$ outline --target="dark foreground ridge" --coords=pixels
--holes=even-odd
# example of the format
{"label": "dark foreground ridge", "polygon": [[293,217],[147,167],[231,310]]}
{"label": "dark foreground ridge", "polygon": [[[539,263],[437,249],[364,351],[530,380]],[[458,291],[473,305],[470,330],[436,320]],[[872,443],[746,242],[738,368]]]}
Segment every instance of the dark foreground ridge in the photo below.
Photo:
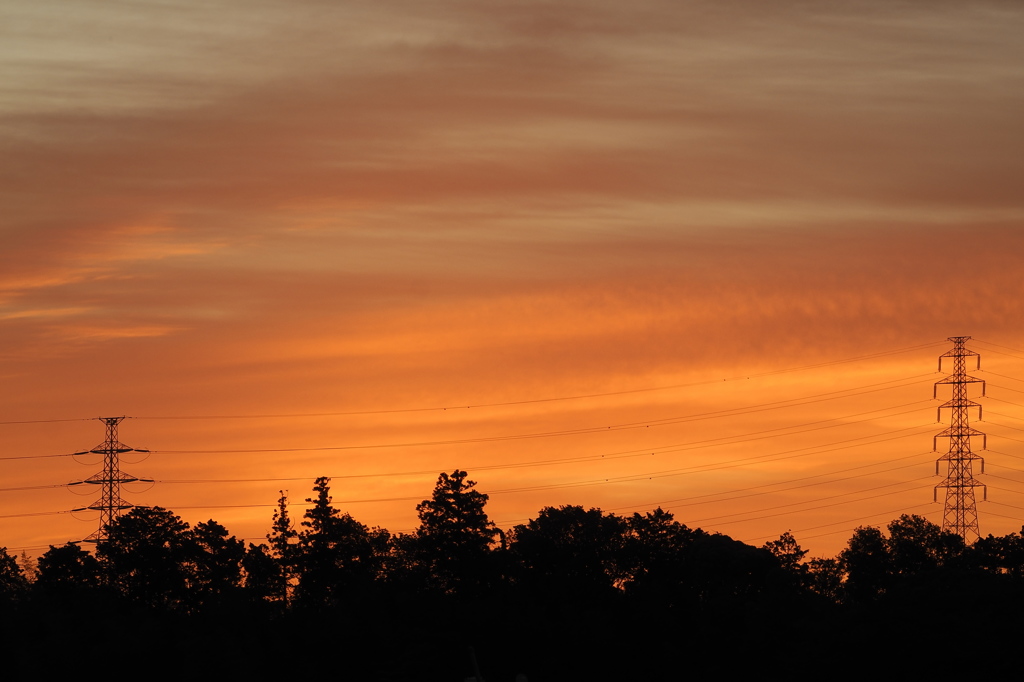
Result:
{"label": "dark foreground ridge", "polygon": [[[977,671],[1016,673],[1024,592],[1024,536],[984,537],[971,546],[919,516],[901,516],[883,529],[858,528],[838,557],[810,559],[789,533],[759,548],[683,525],[662,509],[626,517],[576,506],[545,507],[532,520],[503,534],[485,515],[486,496],[459,470],[440,476],[431,497],[417,506],[421,526],[409,535],[368,527],[332,506],[328,478],[317,479],[300,523],[294,526],[283,494],[265,544],[244,544],[214,520],[191,527],[168,509],[139,507],[111,522],[93,554],[74,544],[51,548],[35,562],[19,562],[0,550],[0,613],[5,669],[16,676],[38,675],[44,668],[166,671],[171,675],[263,679],[328,675],[351,680],[464,680],[478,673],[487,681],[631,680],[738,675],[849,677],[874,673]],[[953,633],[967,651],[948,656],[945,643]]]}

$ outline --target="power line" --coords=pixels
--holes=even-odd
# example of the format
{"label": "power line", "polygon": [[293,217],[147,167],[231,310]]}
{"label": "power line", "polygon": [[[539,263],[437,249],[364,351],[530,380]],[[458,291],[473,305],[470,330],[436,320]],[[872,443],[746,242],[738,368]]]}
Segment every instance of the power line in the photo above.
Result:
{"label": "power line", "polygon": [[670,390],[717,384],[730,381],[745,380],[801,371],[893,355],[936,346],[936,342],[838,360],[721,379],[653,387],[646,387],[616,391],[488,403],[377,410],[333,412],[236,415],[187,415],[165,416],[139,416],[134,419],[167,420],[216,419],[249,419],[338,416],[357,416],[436,411],[447,411],[523,405],[604,397]]}
{"label": "power line", "polygon": [[716,520],[754,513],[803,505],[870,491],[897,486],[904,486],[908,483],[915,483],[919,481],[930,480],[930,475],[908,481],[903,481],[850,492],[827,496],[820,498],[755,510],[693,520],[692,523],[704,523],[710,521],[717,521],[717,525],[725,525],[735,523],[742,523],[766,519],[793,513],[803,513],[836,506],[907,492],[918,486],[914,486],[905,489],[849,500],[791,511],[769,514],[723,522]]}
{"label": "power line", "polygon": [[1017,349],[990,342],[979,340],[981,339],[974,339],[976,342],[995,347],[1015,351],[1015,353],[1010,353],[989,349],[989,352],[993,352],[998,354],[1016,358],[1019,359],[1024,359],[1024,355],[1018,355],[1021,351]]}
{"label": "power line", "polygon": [[491,494],[545,490],[589,486],[609,483],[641,481],[693,473],[702,473],[739,467],[752,461],[763,463],[768,460],[773,462],[785,459],[822,454],[847,448],[842,447],[829,450],[816,450],[793,455],[789,455],[792,451],[782,453],[790,456],[782,457],[773,457],[769,454],[736,460],[726,465],[693,465],[676,469],[591,480],[579,482],[543,485],[487,491]]}
{"label": "power line", "polygon": [[974,338],[975,342],[993,346],[1006,349],[1020,352],[1020,349],[995,343],[990,341]]}
{"label": "power line", "polygon": [[[648,479],[659,476],[648,474],[637,474],[627,476],[579,482],[572,482],[560,484],[549,484],[506,489],[486,490],[486,494],[491,495],[510,494],[548,490],[561,489],[613,483],[634,482]],[[888,460],[877,463],[841,470],[837,472],[828,472],[816,475],[755,486],[705,495],[664,501],[630,505],[609,508],[610,510],[651,506],[669,504],[698,497],[715,496],[744,491],[762,487],[772,487],[796,481],[800,481],[868,467],[921,456],[921,452],[919,454]],[[335,504],[352,504],[375,503],[419,500],[423,499],[422,495],[379,498],[340,499],[333,500]],[[913,465],[907,465],[868,474],[841,478],[822,482],[820,484],[830,483],[906,468]],[[261,479],[273,482],[300,480],[311,480],[304,476],[303,478],[272,479]],[[804,485],[777,491],[769,491],[765,492],[778,492],[808,486]],[[269,506],[261,504],[255,505],[227,505],[230,506]],[[715,503],[728,500],[711,500],[707,503]],[[231,482],[230,480],[218,481],[212,480],[208,482]],[[436,474],[432,469],[429,473]]]}
{"label": "power line", "polygon": [[[298,448],[266,448],[195,450],[150,450],[156,454],[242,454],[357,450],[471,444],[545,438],[629,430],[670,425],[698,420],[698,418],[686,416],[665,420],[653,420],[649,422],[637,422],[606,426],[533,433],[459,439],[368,444],[337,446],[325,446]],[[922,404],[931,401],[924,400],[822,420],[797,425],[765,430],[744,435],[766,434],[808,426],[813,426],[905,407]],[[779,435],[791,435],[852,424],[857,422],[847,422],[831,426],[821,426]],[[714,441],[736,438],[731,436],[709,440]],[[909,413],[917,410],[910,410],[889,416],[896,416]]]}
{"label": "power line", "polygon": [[[746,463],[753,462],[763,463],[768,462],[776,462],[781,460],[826,453],[856,447],[894,440],[917,434],[902,434],[904,435],[880,439],[867,443],[837,447],[826,449],[818,449],[823,446],[811,446],[765,455],[759,455],[728,461],[723,463],[704,465],[695,465],[689,468],[695,471],[715,471],[739,467]],[[723,443],[702,444],[664,452],[674,452],[687,451],[721,445],[730,445],[763,439],[759,438]],[[847,443],[872,437],[868,436],[838,441],[833,444]],[[890,433],[902,431],[919,430],[924,427],[908,427],[910,428],[896,430]]]}
{"label": "power line", "polygon": [[[892,514],[902,513],[928,506],[933,506],[930,504],[921,504],[894,510],[872,514],[867,516],[806,528],[789,531],[794,534],[828,527],[836,525],[841,525]],[[846,528],[811,536],[804,536],[804,540],[817,538],[842,532],[848,532],[857,529],[853,528]],[[746,542],[755,542],[759,540],[764,540],[776,537],[775,534],[743,541]]]}
{"label": "power line", "polygon": [[998,437],[1005,440],[1008,440],[1021,443],[1024,443],[1024,440],[1019,439],[1004,435],[999,435]]}
{"label": "power line", "polygon": [[[987,449],[986,452],[1005,456],[1010,457],[1016,459],[1024,460],[1024,456],[1016,455],[990,449]],[[1001,465],[997,463],[996,466],[1004,466],[1006,465]]]}
{"label": "power line", "polygon": [[[1000,464],[996,462],[988,462],[988,468],[995,466],[999,468],[1018,473],[1024,473],[1024,469],[1020,469]],[[991,473],[987,471],[985,475],[992,476],[998,478],[1006,478]],[[1009,480],[1014,480],[1012,479],[1006,479]]]}
{"label": "power line", "polygon": [[999,402],[1004,403],[1018,407],[1024,408],[1024,405],[1007,400],[993,397],[991,396],[984,396],[990,399]]}
{"label": "power line", "polygon": [[45,455],[30,455],[10,456],[0,457],[0,461],[14,460],[37,459],[71,457],[88,454],[92,451],[78,451],[80,452]]}
{"label": "power line", "polygon": [[996,384],[989,382],[989,386],[998,388],[1001,390],[1005,390],[1013,392],[1018,393],[1024,394],[1024,390],[1015,389],[1000,385],[1001,384]]}
{"label": "power line", "polygon": [[43,423],[58,423],[65,422],[88,421],[92,421],[97,418],[67,418],[65,419],[50,419],[32,420],[10,421],[0,421],[0,425],[38,424]]}
{"label": "power line", "polygon": [[[997,505],[1016,509],[1024,511],[1024,507],[1019,506],[1005,503],[992,500],[987,500],[988,503]],[[1014,490],[1010,492],[1015,492]]]}
{"label": "power line", "polygon": [[[788,483],[812,479],[839,473],[856,470],[921,456],[920,452],[919,454],[896,458],[866,465],[862,465],[842,470],[755,486],[688,498],[680,498],[673,500],[609,508],[613,510],[617,509],[643,507],[666,504],[709,496],[716,496],[745,491],[763,487],[774,487]],[[649,474],[640,474],[627,477],[621,477],[590,482],[546,485],[487,491],[488,495],[527,492],[533,492],[541,490],[575,487],[583,485],[613,482],[628,482],[650,478]],[[404,501],[410,501],[422,499],[422,495],[414,496],[345,500],[334,500],[338,504],[350,504]],[[171,505],[167,508],[181,509],[244,508],[274,507],[274,504],[259,503],[255,504],[184,506]],[[771,492],[783,492],[787,490],[816,485],[836,482],[906,468],[913,465],[906,465],[867,474],[841,478],[824,481],[818,484],[809,484],[756,494],[767,494]],[[274,482],[296,480],[308,480],[305,478],[287,478],[283,479],[258,479]],[[715,503],[740,498],[728,498],[724,500],[711,500],[706,503]],[[35,515],[43,515],[69,512],[40,512]],[[229,479],[210,482],[230,482]],[[822,499],[832,499],[830,496]]]}
{"label": "power line", "polygon": [[[879,462],[809,476],[746,487],[718,493],[709,493],[701,495],[628,505],[609,508],[613,510],[620,509],[645,508],[670,504],[675,505],[680,502],[707,497],[713,497],[718,495],[770,487],[795,482],[872,467],[922,456],[929,453],[918,453],[918,454],[884,460]],[[710,502],[719,502],[724,500],[714,500]],[[885,473],[883,471],[874,473]],[[830,449],[823,452],[830,452]]]}
{"label": "power line", "polygon": [[[234,415],[174,415],[170,416],[150,415],[127,417],[131,419],[158,420],[254,419],[287,418],[304,418],[338,416],[366,416],[371,415],[473,409],[522,405],[575,400],[669,390],[717,384],[724,382],[752,379],[796,372],[900,354],[936,346],[937,341],[870,354],[806,365],[718,379],[687,383],[604,392],[487,403],[465,404],[377,410],[325,412]],[[98,417],[67,418],[11,421],[0,421],[0,425],[6,425],[92,421]]]}
{"label": "power line", "polygon": [[[730,445],[773,437],[795,435],[830,427],[824,427],[771,435],[765,435],[773,432],[820,424],[905,406],[901,405],[889,408],[775,429],[753,432],[703,441],[680,443],[649,448],[597,455],[589,455],[504,465],[487,465],[475,468],[475,470],[487,470],[600,460],[684,451],[716,445]],[[222,454],[321,451],[368,448],[397,447],[401,444],[350,446],[333,446],[310,448],[235,450],[197,450],[193,451],[175,450],[145,450],[150,454]],[[286,478],[234,479],[188,479],[177,481],[159,481],[164,483],[193,482],[249,482],[303,480],[308,477]],[[33,455],[0,457],[0,460],[10,460],[72,457],[87,454],[93,451],[48,455]],[[432,469],[419,471],[340,476],[336,478],[355,478],[371,476],[398,476],[437,473]],[[885,416],[901,416],[918,410],[908,410]],[[448,440],[422,443],[428,445],[449,444]],[[871,418],[855,422],[844,422],[841,426],[871,421]],[[891,433],[922,428],[916,426],[896,430]],[[839,443],[873,437],[867,436],[839,441]],[[30,487],[0,489],[1,490],[22,490]],[[604,427],[598,427],[595,432],[605,431]],[[458,442],[478,442],[473,439]],[[493,439],[483,439],[483,443]],[[55,484],[59,487],[68,484]],[[496,437],[499,441],[505,438]]]}
{"label": "power line", "polygon": [[[703,504],[713,504],[751,497],[782,492],[820,485],[824,485],[869,476],[875,476],[879,474],[919,466],[915,463],[878,471],[831,479],[814,483],[806,483],[799,485],[732,496],[698,502],[688,502],[680,505],[680,502],[708,497],[716,497],[734,492],[740,492],[783,485],[787,483],[825,476],[830,474],[822,474],[744,488],[683,498],[679,498],[658,504],[671,504],[675,507]],[[610,509],[634,508],[638,505],[630,505],[625,507],[614,507]],[[840,471],[848,471],[863,467],[856,467]],[[920,453],[910,457],[921,457]],[[867,466],[877,466],[877,463]],[[645,507],[651,505],[639,505]]]}
{"label": "power line", "polygon": [[[748,462],[759,461],[775,461],[792,457],[826,453],[849,448],[866,446],[919,434],[927,425],[887,431],[891,435],[911,430],[916,432],[882,438],[873,435],[840,440],[830,443],[743,458],[713,465],[694,465],[685,469],[697,471],[710,471],[734,468]],[[666,445],[648,449],[624,451],[594,455],[588,455],[494,465],[471,466],[474,472],[556,465],[652,456],[682,452],[708,447],[732,445],[748,441],[739,440],[722,443],[710,443],[701,442]],[[166,484],[276,482],[299,481],[312,481],[315,475],[296,477],[277,477],[214,479],[161,479],[154,482]],[[351,479],[416,476],[425,475],[436,476],[439,469],[446,470],[458,467],[435,467],[433,468],[408,471],[331,475],[331,479]],[[872,442],[846,445],[874,437]]]}
{"label": "power line", "polygon": [[47,484],[45,485],[23,486],[16,487],[0,488],[0,493],[5,492],[25,491],[32,490],[64,488],[68,487],[69,484]]}
{"label": "power line", "polygon": [[[991,421],[991,419],[987,419],[985,424],[997,426],[999,428],[1003,428],[1018,431],[1024,431],[1024,428],[1009,425]],[[1008,415],[1002,415],[991,411],[987,414],[991,415],[994,414],[1001,417]]]}
{"label": "power line", "polygon": [[[1017,421],[1024,422],[1024,418],[997,412],[993,412],[992,410],[989,410],[988,415],[993,415],[1010,419]],[[997,422],[992,422],[989,420],[985,420],[989,422],[987,423],[992,423],[998,426],[1001,425]],[[1007,427],[1008,428],[1015,428],[1013,427]]]}
{"label": "power line", "polygon": [[33,512],[14,514],[0,515],[0,518],[17,518],[28,517],[45,516],[65,514],[70,514],[73,510],[61,510],[59,511]]}
{"label": "power line", "polygon": [[[357,446],[333,446],[306,448],[285,448],[202,450],[138,450],[142,452],[164,454],[227,454],[323,451],[462,444],[551,437],[655,427],[723,417],[740,416],[773,409],[782,409],[811,403],[844,398],[913,385],[917,380],[929,374],[908,377],[847,389],[780,401],[752,405],[748,407],[645,421],[532,434],[522,434],[454,440],[385,444],[373,444]],[[49,458],[72,457],[87,454],[93,451],[85,451],[46,455],[21,455],[0,457],[0,461]],[[917,404],[913,402],[887,409]],[[896,383],[900,385],[887,386]]]}
{"label": "power line", "polygon": [[[1024,519],[1018,517],[1014,517],[1008,516],[994,512],[990,510],[986,510],[986,513],[989,515],[1011,520],[1019,522],[1024,521]],[[989,503],[994,501],[988,500]]]}
{"label": "power line", "polygon": [[991,375],[1010,380],[1019,382],[1024,383],[1024,380],[1006,375],[1000,374],[993,371],[989,369],[983,369],[982,372],[986,374]]}
{"label": "power line", "polygon": [[175,506],[174,509],[207,509],[230,508],[256,508],[277,507],[277,504],[261,503],[259,504],[233,504],[211,505],[193,505]]}
{"label": "power line", "polygon": [[[1008,492],[1013,494],[1024,495],[1024,491],[1019,490],[1015,490],[1011,488],[1006,488],[999,486],[993,485],[989,485],[990,488],[1004,492]],[[1004,480],[1009,480],[1008,478]]]}
{"label": "power line", "polygon": [[[733,468],[752,461],[764,461],[768,458],[775,458],[767,461],[775,461],[779,459],[817,454],[854,447],[860,447],[905,437],[915,434],[904,434],[904,435],[881,439],[877,439],[871,442],[852,445],[846,445],[822,451],[821,446],[814,446],[764,455],[738,459],[717,465],[697,465],[681,469],[658,472],[652,472],[595,481],[576,482],[525,487],[513,489],[489,491],[489,494],[502,494],[577,487],[602,484],[613,482],[633,482],[641,480],[685,473],[700,473],[717,469]],[[346,500],[338,500],[337,504],[378,503],[385,502],[412,501],[422,499],[421,495],[415,496]],[[712,445],[729,445],[737,443],[735,441],[724,443],[714,443],[700,442],[692,444],[678,450],[694,449],[698,447],[708,447]],[[251,508],[273,506],[265,504],[250,504],[246,505],[222,505],[226,507]],[[872,437],[871,436],[838,441],[834,444],[843,444]],[[41,512],[30,515],[44,515],[69,512]],[[391,475],[387,473],[380,474],[356,475],[356,477]],[[191,508],[217,508],[208,506],[199,507],[175,507],[180,509]],[[910,429],[901,429],[894,432],[918,429],[923,427],[910,427]],[[500,468],[504,466],[524,466],[520,465],[496,465],[491,468]],[[303,480],[305,479],[265,479],[274,481],[287,480]],[[69,484],[61,484],[48,487],[65,487]],[[434,470],[425,471],[425,473],[435,474]],[[630,509],[643,505],[629,505]],[[649,504],[666,504],[672,501]],[[230,482],[228,478],[218,482]],[[401,475],[408,472],[400,472],[395,475]],[[769,485],[778,485],[781,483],[777,482]],[[716,442],[722,439],[711,439]],[[717,493],[720,495],[729,493]]]}

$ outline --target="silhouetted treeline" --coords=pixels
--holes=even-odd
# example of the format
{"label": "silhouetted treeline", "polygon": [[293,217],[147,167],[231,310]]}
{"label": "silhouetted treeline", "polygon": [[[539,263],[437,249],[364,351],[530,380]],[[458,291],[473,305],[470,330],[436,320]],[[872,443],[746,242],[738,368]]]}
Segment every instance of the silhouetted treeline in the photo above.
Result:
{"label": "silhouetted treeline", "polygon": [[213,519],[191,527],[168,509],[136,508],[117,519],[91,553],[75,543],[51,548],[29,567],[0,549],[0,616],[11,669],[33,673],[42,662],[89,665],[114,655],[118,666],[146,666],[180,674],[275,676],[329,672],[340,679],[463,680],[478,671],[491,682],[526,676],[529,680],[674,679],[695,674],[729,676],[785,669],[842,676],[877,671],[882,656],[887,671],[952,671],[960,664],[1013,672],[1012,657],[941,657],[944,642],[956,635],[987,649],[1017,645],[1024,594],[1024,536],[985,537],[970,546],[921,517],[903,515],[885,529],[859,527],[838,557],[810,559],[789,532],[759,548],[686,526],[664,510],[624,516],[576,506],[544,507],[534,518],[504,534],[487,518],[485,495],[459,470],[440,475],[432,495],[416,507],[421,525],[412,533],[396,535],[365,525],[333,506],[328,478],[318,478],[297,519],[282,493],[265,543],[246,545]]}

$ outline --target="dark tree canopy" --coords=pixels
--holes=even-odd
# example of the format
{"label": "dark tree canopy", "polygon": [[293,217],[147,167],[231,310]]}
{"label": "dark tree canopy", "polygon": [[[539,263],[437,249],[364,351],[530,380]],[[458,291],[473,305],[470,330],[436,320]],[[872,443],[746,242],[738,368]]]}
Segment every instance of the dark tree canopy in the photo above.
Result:
{"label": "dark tree canopy", "polygon": [[375,559],[375,546],[369,529],[346,513],[342,513],[331,505],[329,477],[318,477],[313,487],[316,497],[305,500],[313,505],[305,511],[295,553],[296,566],[298,578],[297,597],[299,603],[318,606],[339,604],[355,598],[360,592],[368,589],[377,576],[377,563]]}
{"label": "dark tree canopy", "polygon": [[272,518],[271,530],[267,537],[271,552],[282,564],[288,565],[292,549],[292,545],[298,534],[294,527],[289,514],[287,494],[281,489],[276,509]]}
{"label": "dark tree canopy", "polygon": [[196,524],[184,542],[190,566],[188,585],[190,593],[190,599],[202,606],[218,604],[229,604],[239,595],[243,580],[242,563],[245,551],[244,543],[230,535],[227,529],[214,520]]}
{"label": "dark tree canopy", "polygon": [[904,578],[933,572],[945,566],[949,561],[963,553],[965,545],[960,536],[948,531],[942,531],[939,526],[918,515],[910,515],[904,514],[888,524],[889,537],[887,543],[893,573]]}
{"label": "dark tree canopy", "polygon": [[270,552],[267,546],[250,543],[242,558],[242,565],[244,574],[243,587],[248,599],[252,602],[266,604],[277,601],[282,601],[282,596],[285,591],[285,577],[283,568]]}
{"label": "dark tree canopy", "polygon": [[839,563],[847,577],[844,591],[854,600],[865,601],[874,599],[887,589],[890,583],[892,568],[886,540],[883,534],[877,527],[858,527],[848,542],[848,546],[838,556]]}
{"label": "dark tree canopy", "polygon": [[781,566],[787,571],[794,574],[802,574],[806,569],[803,560],[808,551],[802,549],[790,531],[786,531],[778,540],[766,542],[762,547],[777,558]]}
{"label": "dark tree canopy", "polygon": [[96,552],[112,585],[128,599],[149,605],[174,608],[181,607],[187,600],[189,570],[188,563],[188,524],[171,512],[159,507],[148,508],[136,507],[107,526],[107,537],[96,544]]}
{"label": "dark tree canopy", "polygon": [[416,506],[420,524],[413,538],[404,541],[406,551],[412,551],[422,566],[427,568],[429,584],[446,592],[474,592],[493,578],[494,562],[490,556],[490,549],[498,532],[484,510],[489,496],[473,489],[477,482],[467,479],[467,472],[456,469],[452,474],[440,473],[431,497]]}
{"label": "dark tree canopy", "polygon": [[1016,578],[1024,578],[1024,526],[1020,532],[997,537],[990,535],[979,539],[974,546],[977,562],[988,570],[995,574],[1006,575]]}
{"label": "dark tree canopy", "polygon": [[77,544],[68,543],[60,547],[52,546],[38,559],[37,566],[38,571],[35,586],[39,591],[65,596],[99,588],[102,583],[102,568],[97,558]]}
{"label": "dark tree canopy", "polygon": [[434,545],[456,553],[465,552],[473,553],[483,551],[491,545],[497,533],[493,523],[489,519],[484,508],[489,496],[473,489],[477,482],[467,479],[468,473],[457,469],[450,475],[444,472],[440,474],[431,498],[420,503],[415,507],[421,522],[416,534],[428,545]]}
{"label": "dark tree canopy", "polygon": [[[293,525],[288,509],[288,500],[285,491],[281,490],[276,509],[272,517],[271,530],[267,535],[270,555],[277,564],[280,574],[276,579],[266,575],[268,579],[267,588],[273,587],[277,589],[275,599],[287,604],[292,585],[296,560],[295,555],[296,551],[295,544],[298,534]],[[253,561],[259,561],[254,556]]]}
{"label": "dark tree canopy", "polygon": [[547,507],[541,510],[536,519],[515,527],[510,548],[518,558],[529,581],[544,592],[558,592],[580,598],[610,593],[625,576],[624,565],[627,525],[623,519],[612,514],[603,514],[599,509],[568,505],[560,507]]}
{"label": "dark tree canopy", "polygon": [[8,553],[6,547],[0,547],[0,598],[9,599],[19,594],[28,586],[20,566],[18,564],[16,558]]}
{"label": "dark tree canopy", "polygon": [[629,576],[624,585],[627,592],[645,600],[678,602],[682,588],[681,577],[686,569],[685,564],[687,551],[696,538],[705,534],[700,530],[692,530],[674,519],[674,515],[660,508],[644,514],[634,513],[627,521],[629,534],[626,545],[627,551],[625,560]]}
{"label": "dark tree canopy", "polygon": [[[811,666],[864,660],[860,653],[880,637],[908,637],[919,647],[936,622],[958,612],[1004,648],[1016,645],[1017,629],[1008,626],[1024,606],[1024,532],[980,539],[971,546],[920,516],[903,515],[884,528],[858,527],[838,557],[809,559],[792,532],[759,547],[684,525],[663,508],[626,517],[577,505],[547,506],[495,543],[498,530],[486,513],[487,498],[463,470],[440,474],[429,497],[416,506],[421,525],[413,532],[393,536],[383,529],[370,529],[334,505],[328,477],[317,478],[298,527],[293,526],[283,491],[265,544],[244,544],[213,519],[191,526],[167,509],[135,508],[112,523],[93,554],[80,544],[52,547],[38,559],[36,581],[27,580],[14,557],[0,549],[0,629],[34,667],[55,643],[77,649],[76,662],[99,650],[101,633],[117,628],[119,651],[186,671],[200,669],[259,677],[292,673],[290,659],[277,653],[305,648],[334,650],[358,679],[462,679],[474,674],[470,649],[487,679],[513,679],[522,671],[532,679],[642,679],[721,671],[723,665],[761,675],[764,663],[798,641]],[[856,673],[866,672],[869,663],[855,663]]]}
{"label": "dark tree canopy", "polygon": [[[837,557],[838,563],[846,578],[842,588],[843,598],[850,601],[863,602],[874,600],[896,588],[902,589],[938,579],[941,572],[955,569],[969,561],[965,544],[959,535],[946,531],[921,516],[904,514],[888,524],[888,537],[882,530],[872,527],[860,527],[855,530],[846,547]],[[984,546],[984,542],[979,541],[978,547]]]}

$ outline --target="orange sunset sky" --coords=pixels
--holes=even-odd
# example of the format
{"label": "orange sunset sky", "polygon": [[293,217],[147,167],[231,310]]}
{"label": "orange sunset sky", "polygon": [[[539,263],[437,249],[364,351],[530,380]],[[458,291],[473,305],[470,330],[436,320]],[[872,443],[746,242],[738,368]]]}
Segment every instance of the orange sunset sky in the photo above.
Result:
{"label": "orange sunset sky", "polygon": [[855,528],[916,512],[940,523],[934,462],[936,360],[952,335],[972,335],[988,385],[984,423],[989,501],[979,505],[982,534],[1017,532],[1024,521],[1024,5],[1016,2],[705,2],[223,1],[119,2],[41,0],[0,5],[0,546],[33,554],[96,530],[97,512],[69,514],[98,495],[66,484],[97,473],[100,458],[63,456],[103,442],[102,416],[126,416],[119,438],[153,454],[126,456],[122,469],[157,482],[126,486],[129,502],[167,507],[192,523],[212,518],[254,542],[267,532],[279,489],[287,489],[297,517],[315,476],[330,475],[336,505],[367,525],[409,532],[439,472],[462,467],[488,495],[491,518],[506,529],[547,505],[580,504],[628,514],[662,505],[683,522],[758,545],[790,528],[812,555],[835,555]]}

